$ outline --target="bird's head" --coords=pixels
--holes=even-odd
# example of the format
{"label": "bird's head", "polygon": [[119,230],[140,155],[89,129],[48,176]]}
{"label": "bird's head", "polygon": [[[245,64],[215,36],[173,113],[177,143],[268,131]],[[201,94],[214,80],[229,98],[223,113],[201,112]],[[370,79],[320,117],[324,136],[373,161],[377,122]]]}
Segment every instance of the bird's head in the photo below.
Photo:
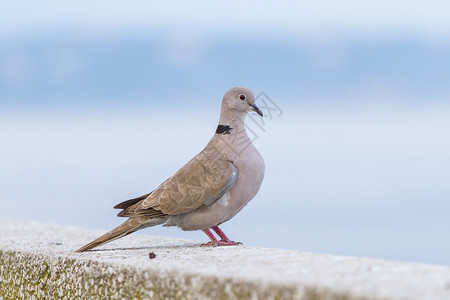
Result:
{"label": "bird's head", "polygon": [[261,116],[264,116],[260,109],[256,106],[253,92],[249,89],[242,87],[234,87],[226,92],[223,98],[222,103],[222,110],[226,109],[233,113],[237,115],[244,115],[248,112],[253,111],[257,113]]}

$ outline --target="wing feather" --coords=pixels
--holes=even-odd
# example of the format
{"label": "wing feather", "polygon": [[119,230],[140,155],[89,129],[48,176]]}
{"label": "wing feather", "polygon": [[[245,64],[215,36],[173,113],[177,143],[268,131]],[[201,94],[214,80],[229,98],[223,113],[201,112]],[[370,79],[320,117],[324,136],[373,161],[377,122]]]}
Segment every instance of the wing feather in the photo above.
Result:
{"label": "wing feather", "polygon": [[129,217],[141,215],[175,215],[185,213],[196,209],[204,205],[209,205],[218,199],[227,191],[232,187],[236,180],[237,175],[237,171],[233,163],[227,160],[213,147],[207,147],[184,166],[170,178],[163,183],[154,191],[141,201],[125,209],[120,215]]}

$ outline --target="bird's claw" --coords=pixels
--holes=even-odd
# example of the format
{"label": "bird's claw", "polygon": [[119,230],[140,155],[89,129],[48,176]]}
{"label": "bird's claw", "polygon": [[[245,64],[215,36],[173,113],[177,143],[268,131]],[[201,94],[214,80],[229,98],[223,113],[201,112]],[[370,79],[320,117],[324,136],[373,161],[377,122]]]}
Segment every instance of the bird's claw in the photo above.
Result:
{"label": "bird's claw", "polygon": [[217,241],[211,241],[207,243],[202,244],[201,246],[204,247],[208,247],[229,246],[238,245],[242,245],[242,243],[240,242],[236,242],[229,240],[221,240]]}

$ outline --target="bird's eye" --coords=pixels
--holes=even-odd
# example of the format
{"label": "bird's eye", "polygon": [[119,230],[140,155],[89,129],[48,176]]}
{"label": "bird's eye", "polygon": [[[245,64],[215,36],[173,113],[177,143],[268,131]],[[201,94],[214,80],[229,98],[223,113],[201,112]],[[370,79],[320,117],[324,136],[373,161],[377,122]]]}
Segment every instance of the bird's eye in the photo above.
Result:
{"label": "bird's eye", "polygon": [[239,97],[240,100],[244,101],[246,99],[246,95],[244,94],[240,94]]}

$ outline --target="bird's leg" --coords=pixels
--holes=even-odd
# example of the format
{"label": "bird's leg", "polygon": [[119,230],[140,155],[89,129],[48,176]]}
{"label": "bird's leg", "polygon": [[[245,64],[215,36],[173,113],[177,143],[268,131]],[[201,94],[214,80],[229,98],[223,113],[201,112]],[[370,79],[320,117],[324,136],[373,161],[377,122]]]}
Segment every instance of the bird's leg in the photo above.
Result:
{"label": "bird's leg", "polygon": [[210,242],[200,245],[203,246],[213,246],[215,247],[219,245],[219,241],[217,241],[217,240],[213,234],[209,229],[203,229],[203,231],[211,240]]}
{"label": "bird's leg", "polygon": [[231,241],[221,229],[217,226],[213,226],[212,229],[218,234],[221,239],[221,240],[217,242],[219,246],[240,245],[243,243]]}

